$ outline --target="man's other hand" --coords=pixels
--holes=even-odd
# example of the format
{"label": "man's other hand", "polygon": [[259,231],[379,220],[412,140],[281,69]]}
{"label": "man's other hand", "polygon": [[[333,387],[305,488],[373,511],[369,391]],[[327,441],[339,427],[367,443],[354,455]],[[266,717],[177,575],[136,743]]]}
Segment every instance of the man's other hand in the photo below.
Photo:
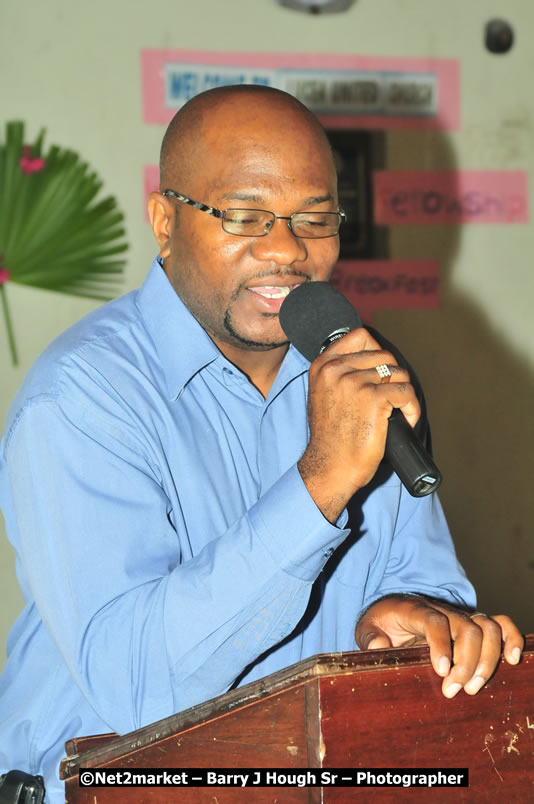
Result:
{"label": "man's other hand", "polygon": [[356,627],[356,642],[362,650],[428,644],[432,666],[437,674],[443,678],[442,690],[445,697],[452,698],[463,688],[467,694],[476,694],[492,675],[500,658],[502,645],[504,643],[504,658],[510,664],[518,664],[524,644],[523,637],[511,619],[505,615],[487,616],[481,613],[469,614],[446,603],[429,600],[422,597],[394,595],[379,600],[370,606],[361,617]]}

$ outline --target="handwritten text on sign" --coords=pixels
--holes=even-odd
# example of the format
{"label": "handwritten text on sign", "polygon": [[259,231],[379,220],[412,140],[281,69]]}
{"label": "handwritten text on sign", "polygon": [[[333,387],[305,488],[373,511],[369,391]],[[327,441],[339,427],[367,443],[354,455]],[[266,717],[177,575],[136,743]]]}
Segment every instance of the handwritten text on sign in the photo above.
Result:
{"label": "handwritten text on sign", "polygon": [[528,174],[524,171],[376,171],[373,176],[375,204],[375,223],[384,225],[411,224],[515,223],[527,223],[529,218],[528,201]]}

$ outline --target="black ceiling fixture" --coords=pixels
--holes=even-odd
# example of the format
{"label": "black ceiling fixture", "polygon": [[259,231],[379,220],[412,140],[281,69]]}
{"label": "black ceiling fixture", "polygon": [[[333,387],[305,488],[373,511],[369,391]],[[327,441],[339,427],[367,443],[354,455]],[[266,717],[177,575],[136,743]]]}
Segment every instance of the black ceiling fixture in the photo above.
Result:
{"label": "black ceiling fixture", "polygon": [[514,32],[512,27],[506,20],[500,19],[492,19],[486,23],[484,37],[485,45],[488,51],[495,54],[502,54],[506,53],[511,49],[514,42]]}

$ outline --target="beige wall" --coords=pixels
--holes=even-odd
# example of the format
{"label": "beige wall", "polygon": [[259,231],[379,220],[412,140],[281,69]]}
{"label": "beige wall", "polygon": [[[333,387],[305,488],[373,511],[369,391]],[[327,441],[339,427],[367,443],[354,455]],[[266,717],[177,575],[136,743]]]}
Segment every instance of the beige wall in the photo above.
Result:
{"label": "beige wall", "polygon": [[[116,0],[85,3],[62,0],[4,0],[0,5],[0,120],[24,119],[30,140],[44,124],[48,140],[78,150],[106,180],[106,192],[116,194],[126,215],[131,248],[124,289],[140,285],[155,250],[142,210],[142,165],[156,162],[163,129],[142,123],[139,54],[141,48],[340,52],[376,56],[456,58],[461,61],[462,127],[453,134],[395,132],[387,135],[388,168],[532,169],[534,161],[532,76],[534,72],[534,52],[530,38],[534,25],[534,5],[524,0],[447,0],[358,0],[348,13],[316,17],[282,9],[272,0],[201,0],[197,2]],[[530,592],[534,578],[534,546],[531,529],[534,438],[532,423],[534,340],[532,321],[534,226],[408,227],[391,232],[392,257],[437,257],[443,265],[443,302],[441,311],[381,312],[374,322],[405,351],[424,381],[432,420],[437,460],[445,476],[441,495],[462,560],[479,589],[481,608],[511,611],[524,630],[534,631],[534,615]],[[54,336],[95,306],[93,302],[8,285],[21,359],[19,368],[12,368],[0,320],[0,418],[3,423],[11,398],[34,358]],[[22,604],[15,581],[12,551],[0,531],[0,643]],[[507,56],[491,56],[482,46],[482,30],[487,19],[505,14],[516,30],[516,45]]]}

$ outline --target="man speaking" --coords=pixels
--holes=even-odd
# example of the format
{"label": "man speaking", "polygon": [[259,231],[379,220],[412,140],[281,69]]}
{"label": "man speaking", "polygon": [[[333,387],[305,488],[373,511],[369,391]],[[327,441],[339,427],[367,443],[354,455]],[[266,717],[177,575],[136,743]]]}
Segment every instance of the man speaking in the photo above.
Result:
{"label": "man speaking", "polygon": [[392,409],[399,409],[414,427],[422,409],[406,364],[359,326],[309,363],[287,340],[277,316],[284,298],[302,283],[328,280],[337,259],[343,213],[338,204],[335,168],[327,138],[314,116],[293,97],[266,87],[241,86],[215,89],[198,96],[176,113],[162,144],[160,191],[149,196],[149,214],[159,251],[142,288],[100,308],[55,340],[36,361],[10,409],[0,453],[0,499],[26,605],[9,636],[7,665],[0,682],[0,772],[14,768],[45,776],[49,803],[65,799],[57,771],[66,740],[76,735],[131,731],[317,653],[401,645],[424,639],[446,696],[477,692],[495,669],[503,640],[506,660],[517,664],[524,640],[508,617],[473,614],[474,593],[457,561],[437,494],[413,498],[382,458]]}

